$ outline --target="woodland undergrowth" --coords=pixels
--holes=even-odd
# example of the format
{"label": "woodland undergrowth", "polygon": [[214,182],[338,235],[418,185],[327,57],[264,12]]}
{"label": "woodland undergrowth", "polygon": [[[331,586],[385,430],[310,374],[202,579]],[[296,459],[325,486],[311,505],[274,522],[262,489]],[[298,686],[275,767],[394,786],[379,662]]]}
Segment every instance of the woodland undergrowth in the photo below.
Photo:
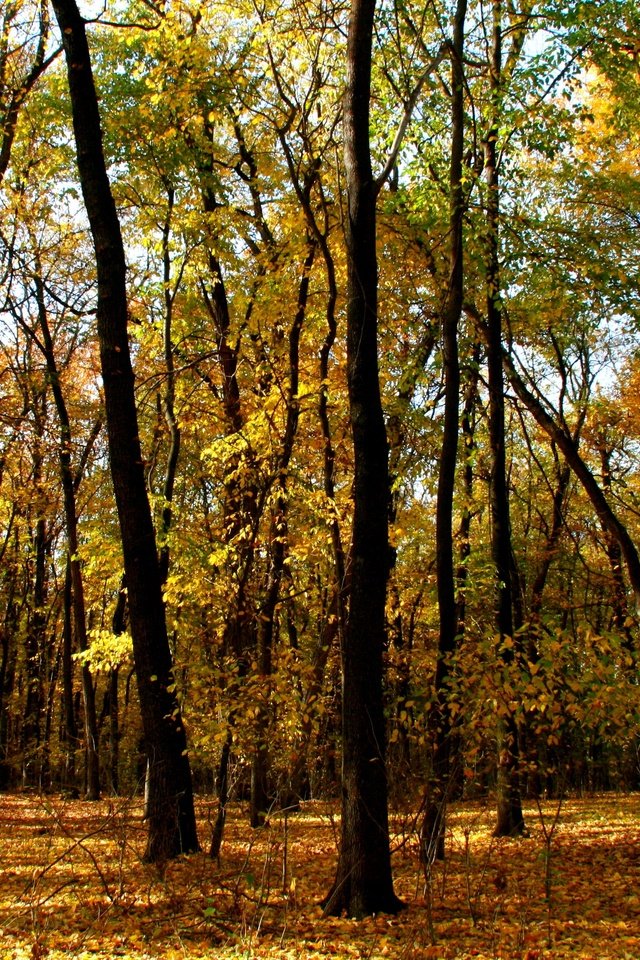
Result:
{"label": "woodland undergrowth", "polygon": [[[309,801],[299,812],[273,813],[264,829],[251,830],[241,805],[231,809],[220,861],[214,863],[204,852],[154,867],[142,861],[146,831],[139,802],[120,798],[91,803],[31,795],[0,796],[0,959],[5,960],[145,958],[284,958],[290,960],[331,957],[466,960],[538,960],[571,957],[593,960],[640,958],[640,808],[637,795],[604,795],[527,805],[528,836],[514,841],[492,838],[493,808],[489,801],[453,805],[449,811],[446,860],[426,872],[420,864],[416,811],[396,812],[392,820],[396,890],[407,906],[397,917],[378,916],[358,923],[346,918],[323,918],[319,902],[331,884],[336,860],[337,814],[330,804]],[[198,798],[199,834],[206,848],[216,802]]]}

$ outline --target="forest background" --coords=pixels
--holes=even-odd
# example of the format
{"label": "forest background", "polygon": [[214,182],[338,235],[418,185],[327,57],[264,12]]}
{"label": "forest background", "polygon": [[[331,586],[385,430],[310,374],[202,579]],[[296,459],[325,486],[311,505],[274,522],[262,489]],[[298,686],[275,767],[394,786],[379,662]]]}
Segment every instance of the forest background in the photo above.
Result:
{"label": "forest background", "polygon": [[3,8],[0,53],[1,485],[0,786],[84,794],[133,793],[148,781],[149,861],[198,849],[191,788],[218,796],[211,848],[219,854],[229,799],[246,798],[255,828],[274,810],[342,792],[341,853],[326,912],[361,914],[397,909],[388,860],[387,795],[421,798],[421,849],[427,865],[442,852],[445,807],[453,797],[496,794],[498,835],[523,832],[522,795],[638,787],[637,592],[639,386],[638,347],[638,12],[630,3],[441,3],[125,4],[83,10],[92,54],[82,48],[86,25],[73,2],[40,3],[17,0]]}

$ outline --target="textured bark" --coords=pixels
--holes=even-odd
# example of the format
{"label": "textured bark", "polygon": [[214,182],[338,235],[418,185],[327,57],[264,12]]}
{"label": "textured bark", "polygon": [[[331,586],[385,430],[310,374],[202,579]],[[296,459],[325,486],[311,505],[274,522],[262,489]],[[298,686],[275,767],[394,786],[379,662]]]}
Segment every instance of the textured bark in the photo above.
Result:
{"label": "textured bark", "polygon": [[[487,317],[487,355],[489,398],[489,433],[491,452],[491,487],[490,494],[492,537],[492,556],[494,567],[496,599],[495,624],[502,652],[497,654],[508,664],[513,656],[501,643],[514,635],[513,617],[511,537],[509,499],[506,469],[504,387],[502,357],[502,314],[499,257],[499,228],[500,224],[499,179],[496,144],[498,133],[502,84],[502,17],[501,0],[493,0],[493,30],[489,63],[493,114],[484,145],[485,169],[487,184],[487,244],[486,267]],[[510,836],[524,832],[524,823],[518,785],[519,752],[517,727],[512,714],[497,717],[497,821],[495,832],[497,836]]]}
{"label": "textured bark", "polygon": [[347,299],[347,357],[350,416],[354,448],[354,511],[351,550],[349,616],[342,650],[343,706],[342,814],[340,851],[335,882],[325,901],[325,912],[359,917],[380,912],[396,912],[401,905],[393,891],[389,843],[385,729],[382,694],[386,586],[389,567],[388,519],[389,495],[387,442],[379,389],[377,335],[376,186],[373,180],[369,144],[369,105],[371,78],[372,32],[376,0],[352,0],[347,57],[347,86],[344,102],[345,159],[348,202],[346,233],[348,264]]}
{"label": "textured bark", "polygon": [[[40,786],[42,737],[41,720],[45,703],[44,684],[47,674],[46,641],[46,623],[45,604],[48,590],[46,560],[49,545],[46,520],[40,516],[36,522],[33,538],[33,548],[31,598],[32,608],[29,612],[25,642],[25,663],[26,697],[21,735],[22,763],[22,786]],[[40,467],[37,462],[34,467],[34,475],[38,475]]]}
{"label": "textured bark", "polygon": [[73,627],[71,570],[68,556],[67,559],[63,597],[63,640],[62,663],[63,703],[65,752],[65,787],[71,792],[75,791],[76,765],[75,753],[78,745],[78,732],[74,701],[73,678]]}
{"label": "textured bark", "polygon": [[[74,476],[71,456],[72,444],[71,423],[62,389],[52,337],[50,331],[42,282],[39,274],[35,279],[42,349],[60,426],[60,437],[58,453],[64,508],[74,632],[78,650],[84,654],[88,647],[83,575],[79,555],[78,522]],[[81,670],[84,713],[86,773],[86,800],[96,801],[100,799],[100,785],[99,740],[93,679],[87,663],[82,663]]]}
{"label": "textured bark", "polygon": [[165,307],[163,330],[163,347],[165,364],[164,393],[161,403],[169,437],[169,445],[163,490],[163,503],[159,536],[160,541],[159,558],[161,584],[165,585],[169,574],[170,550],[168,539],[173,517],[173,497],[181,446],[181,432],[175,413],[175,370],[172,334],[173,310],[175,291],[172,286],[170,246],[171,223],[175,197],[174,188],[167,186],[167,211],[162,233],[163,278]]}
{"label": "textured bark", "polygon": [[452,722],[448,697],[451,659],[457,645],[458,623],[454,561],[453,505],[458,445],[460,374],[458,347],[458,332],[463,300],[463,222],[464,202],[462,184],[464,137],[464,86],[463,55],[466,0],[458,0],[451,46],[452,131],[450,161],[449,269],[449,281],[442,314],[442,343],[445,393],[444,408],[444,426],[440,457],[436,514],[436,559],[439,618],[439,634],[435,681],[435,698],[432,769],[422,830],[421,849],[426,861],[444,858],[444,835],[446,806],[450,788],[450,765]]}
{"label": "textured bark", "polygon": [[[5,567],[3,579],[7,585],[7,595],[4,615],[0,627],[0,647],[1,651],[0,664],[0,791],[7,789],[11,783],[11,767],[9,762],[10,746],[10,714],[7,708],[14,689],[16,671],[17,645],[10,643],[10,639],[16,635],[18,619],[17,613],[15,572],[6,561],[4,547],[0,553],[0,559]],[[3,546],[6,547],[9,535]],[[9,532],[12,530],[9,523]]]}
{"label": "textured bark", "polygon": [[[612,618],[611,627],[618,633],[635,669],[636,645],[630,620],[626,585],[623,571],[621,546],[617,539],[605,527],[606,549],[611,572],[612,584],[611,594]],[[610,496],[612,490],[611,457],[613,450],[607,443],[605,436],[597,437],[597,445],[601,461],[602,485],[605,492]]]}
{"label": "textured bark", "polygon": [[97,101],[84,22],[74,0],[54,0],[54,9],[63,38],[67,66],[79,175],[94,243],[98,278],[97,320],[109,444],[110,465],[120,526],[137,681],[150,775],[147,859],[155,862],[198,849],[190,769],[187,756],[186,737],[176,696],[166,624],[154,530],[146,488],[138,430],[133,375],[127,332],[127,304],[124,254],[120,226],[106,170]]}

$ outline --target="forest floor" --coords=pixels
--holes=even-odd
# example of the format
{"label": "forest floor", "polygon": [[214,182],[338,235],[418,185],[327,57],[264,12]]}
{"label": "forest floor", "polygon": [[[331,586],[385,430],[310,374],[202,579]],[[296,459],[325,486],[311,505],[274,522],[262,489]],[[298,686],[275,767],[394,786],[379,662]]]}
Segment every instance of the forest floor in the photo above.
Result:
{"label": "forest floor", "polygon": [[[266,828],[252,832],[240,807],[231,810],[219,865],[203,853],[169,862],[161,869],[142,862],[145,834],[139,803],[120,799],[93,804],[50,797],[0,795],[0,960],[106,960],[110,958],[193,960],[344,958],[362,960],[543,960],[561,958],[640,960],[640,796],[605,795],[526,806],[529,837],[516,840],[492,839],[493,806],[478,802],[452,805],[449,817],[446,860],[435,865],[428,883],[419,862],[415,815],[394,815],[393,860],[396,891],[408,906],[396,917],[381,915],[361,922],[323,917],[318,903],[328,890],[335,870],[337,826],[335,811],[328,805],[309,801],[298,814],[272,816]],[[207,844],[216,803],[199,798],[200,837]]]}

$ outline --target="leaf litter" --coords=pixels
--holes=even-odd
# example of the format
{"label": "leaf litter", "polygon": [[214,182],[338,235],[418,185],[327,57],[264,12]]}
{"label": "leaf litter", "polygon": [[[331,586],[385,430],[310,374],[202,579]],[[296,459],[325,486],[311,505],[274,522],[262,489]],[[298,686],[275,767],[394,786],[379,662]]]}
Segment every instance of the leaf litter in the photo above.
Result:
{"label": "leaf litter", "polygon": [[[156,866],[142,862],[146,831],[139,802],[120,798],[93,803],[30,795],[0,795],[0,960],[104,960],[115,957],[143,960],[189,960],[251,958],[298,960],[333,958],[420,960],[640,960],[640,814],[637,795],[610,794],[526,806],[528,836],[512,840],[492,837],[494,811],[488,803],[470,802],[450,805],[446,857],[426,874],[420,864],[415,811],[392,816],[395,888],[407,907],[396,917],[379,915],[358,923],[348,918],[324,918],[319,904],[331,884],[336,861],[337,812],[329,803],[305,802],[299,813],[273,814],[262,830],[251,830],[242,806],[231,808],[220,862],[212,861],[204,852]],[[200,839],[206,847],[215,803],[198,799]]]}

